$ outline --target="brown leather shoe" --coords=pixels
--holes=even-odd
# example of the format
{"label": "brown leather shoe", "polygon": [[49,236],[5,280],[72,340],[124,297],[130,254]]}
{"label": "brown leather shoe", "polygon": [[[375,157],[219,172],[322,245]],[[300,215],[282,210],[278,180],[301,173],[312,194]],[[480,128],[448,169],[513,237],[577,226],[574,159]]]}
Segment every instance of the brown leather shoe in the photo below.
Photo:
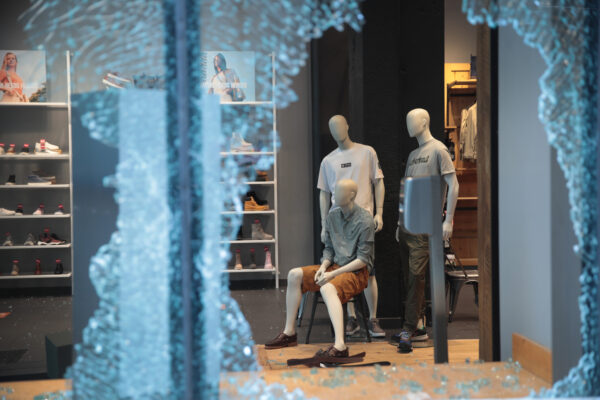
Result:
{"label": "brown leather shoe", "polygon": [[290,336],[287,335],[282,332],[277,337],[270,341],[265,344],[265,349],[277,349],[286,347],[290,347],[297,346],[297,334]]}
{"label": "brown leather shoe", "polygon": [[348,357],[349,355],[349,349],[347,346],[345,350],[341,351],[335,348],[333,344],[330,347],[325,350],[321,349],[314,355],[317,357]]}

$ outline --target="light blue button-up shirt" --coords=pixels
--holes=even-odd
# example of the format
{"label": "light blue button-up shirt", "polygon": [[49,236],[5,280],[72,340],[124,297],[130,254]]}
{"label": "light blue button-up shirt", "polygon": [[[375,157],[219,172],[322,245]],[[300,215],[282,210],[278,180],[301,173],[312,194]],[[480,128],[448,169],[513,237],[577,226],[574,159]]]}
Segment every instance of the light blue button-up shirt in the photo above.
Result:
{"label": "light blue button-up shirt", "polygon": [[325,229],[325,248],[323,252],[322,262],[326,259],[342,267],[351,262],[358,259],[365,263],[369,271],[373,268],[374,260],[374,242],[375,226],[372,215],[369,212],[355,204],[351,211],[346,215],[344,215],[341,208],[337,208],[331,211],[326,218]]}

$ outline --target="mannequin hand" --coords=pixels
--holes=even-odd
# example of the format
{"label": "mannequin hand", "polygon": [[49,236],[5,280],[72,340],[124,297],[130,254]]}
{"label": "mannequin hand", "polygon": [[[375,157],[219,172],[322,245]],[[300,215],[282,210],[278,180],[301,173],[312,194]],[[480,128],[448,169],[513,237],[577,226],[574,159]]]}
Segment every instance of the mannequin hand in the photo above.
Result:
{"label": "mannequin hand", "polygon": [[376,233],[381,231],[383,227],[383,221],[381,216],[377,214],[376,214],[374,218],[375,227],[375,231]]}
{"label": "mannequin hand", "polygon": [[396,230],[395,237],[395,238],[398,243],[400,242],[400,229],[401,229],[399,225]]}
{"label": "mannequin hand", "polygon": [[323,275],[326,271],[326,269],[322,267],[321,266],[315,275],[314,280],[316,282],[318,282],[320,278],[321,279]]}
{"label": "mannequin hand", "polygon": [[442,228],[443,230],[443,240],[447,241],[448,240],[449,240],[452,235],[453,231],[453,225],[452,221],[446,221],[448,220],[444,221]]}
{"label": "mannequin hand", "polygon": [[[333,272],[323,272],[320,276],[318,280],[316,280],[316,282],[319,286],[323,286],[333,279],[334,277]],[[317,277],[318,276],[315,276],[315,280]]]}
{"label": "mannequin hand", "polygon": [[321,232],[321,242],[324,243],[325,243],[326,234],[325,233],[325,228],[323,225]]}

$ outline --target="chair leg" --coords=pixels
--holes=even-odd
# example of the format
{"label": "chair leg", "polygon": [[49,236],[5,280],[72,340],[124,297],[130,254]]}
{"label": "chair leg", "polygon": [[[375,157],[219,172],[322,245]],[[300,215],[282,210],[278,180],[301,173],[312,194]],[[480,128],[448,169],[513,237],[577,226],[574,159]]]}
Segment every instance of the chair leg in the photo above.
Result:
{"label": "chair leg", "polygon": [[368,326],[368,306],[364,292],[354,299],[359,303],[360,311],[360,312],[362,316],[363,324],[366,332],[367,342],[371,342],[372,341],[370,333]]}
{"label": "chair leg", "polygon": [[307,344],[309,344],[309,340],[314,320],[314,318],[318,301],[318,298],[319,292],[315,292],[313,298],[310,320],[305,342]]}
{"label": "chair leg", "polygon": [[451,282],[450,297],[450,310],[448,322],[452,322],[456,307],[459,295],[461,289],[464,284],[464,280],[454,280]]}
{"label": "chair leg", "polygon": [[302,320],[306,302],[308,297],[308,292],[307,292],[303,294],[300,306],[297,317],[297,327],[301,327]]}

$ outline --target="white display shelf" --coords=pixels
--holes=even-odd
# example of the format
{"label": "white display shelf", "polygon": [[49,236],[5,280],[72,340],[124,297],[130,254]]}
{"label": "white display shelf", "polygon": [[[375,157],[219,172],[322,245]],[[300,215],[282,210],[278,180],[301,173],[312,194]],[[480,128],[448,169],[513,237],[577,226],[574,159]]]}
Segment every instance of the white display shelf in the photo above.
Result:
{"label": "white display shelf", "polygon": [[0,103],[0,108],[28,107],[33,107],[54,108],[67,108],[68,104],[64,102],[30,102],[28,103]]}
{"label": "white display shelf", "polygon": [[224,105],[269,105],[273,106],[273,101],[242,101],[240,102],[222,102],[219,104]]}
{"label": "white display shelf", "polygon": [[[265,185],[275,185],[276,183],[276,181],[247,181],[242,183],[252,186]],[[222,181],[221,184],[225,184],[226,183]]]}
{"label": "white display shelf", "polygon": [[64,273],[62,274],[44,274],[38,275],[28,274],[16,275],[0,276],[0,280],[5,280],[40,279],[50,279],[71,278],[73,273]]}
{"label": "white display shelf", "polygon": [[65,244],[63,245],[41,245],[27,246],[23,245],[7,246],[0,246],[0,251],[31,250],[38,250],[43,249],[41,250],[50,249],[67,249],[71,248],[71,244]]}
{"label": "white display shelf", "polygon": [[249,215],[254,214],[261,215],[270,215],[275,214],[275,210],[268,210],[264,211],[225,211],[220,213],[223,215]]}
{"label": "white display shelf", "polygon": [[221,157],[222,156],[273,156],[276,154],[273,152],[220,152]]}
{"label": "white display shelf", "polygon": [[249,239],[247,240],[240,240],[226,241],[222,241],[219,243],[239,244],[272,244],[276,243],[276,239],[270,240],[253,240]]}
{"label": "white display shelf", "polygon": [[221,271],[224,273],[247,273],[260,272],[265,273],[263,272],[272,273],[276,273],[277,271],[275,268],[271,269],[258,268],[256,269],[244,269],[240,270],[228,269]]}
{"label": "white display shelf", "polygon": [[69,184],[54,184],[50,185],[0,185],[0,190],[23,190],[44,189],[68,189],[72,186]]}
{"label": "white display shelf", "polygon": [[0,156],[0,160],[20,160],[18,161],[27,160],[33,161],[44,160],[64,160],[68,161],[70,159],[69,154],[63,153],[62,154],[50,156],[30,155],[18,155],[20,154],[13,155],[9,155],[5,154]]}
{"label": "white display shelf", "polygon": [[71,217],[71,214],[57,215],[52,214],[48,214],[46,215],[7,215],[9,216],[5,215],[0,216],[0,220],[23,219],[67,219]]}

